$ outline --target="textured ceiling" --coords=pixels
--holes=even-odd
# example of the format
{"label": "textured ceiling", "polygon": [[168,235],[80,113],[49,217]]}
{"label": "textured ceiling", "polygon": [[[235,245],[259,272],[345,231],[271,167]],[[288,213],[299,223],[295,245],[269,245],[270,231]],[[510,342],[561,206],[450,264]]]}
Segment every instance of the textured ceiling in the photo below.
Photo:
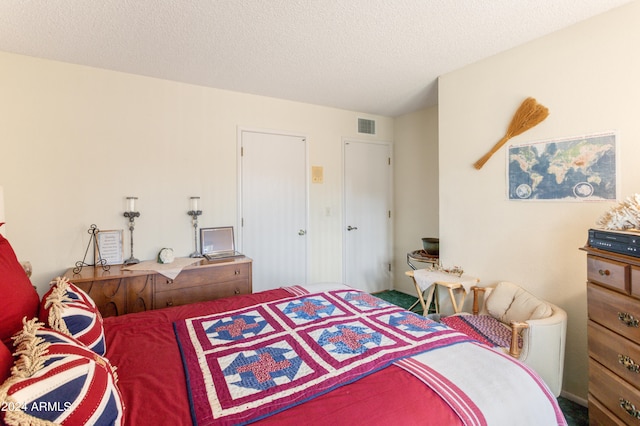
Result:
{"label": "textured ceiling", "polygon": [[15,53],[229,90],[292,100],[381,115],[396,116],[436,104],[438,76],[630,2],[626,0],[95,0],[0,0],[0,50]]}

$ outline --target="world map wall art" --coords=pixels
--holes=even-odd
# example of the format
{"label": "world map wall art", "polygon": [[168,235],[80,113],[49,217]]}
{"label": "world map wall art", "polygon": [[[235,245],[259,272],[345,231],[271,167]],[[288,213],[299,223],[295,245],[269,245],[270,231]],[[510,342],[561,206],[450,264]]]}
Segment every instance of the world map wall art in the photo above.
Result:
{"label": "world map wall art", "polygon": [[618,199],[617,168],[617,132],[607,132],[598,134],[560,139],[541,141],[509,147],[507,171],[508,177],[508,199],[513,200],[562,201],[609,201]]}

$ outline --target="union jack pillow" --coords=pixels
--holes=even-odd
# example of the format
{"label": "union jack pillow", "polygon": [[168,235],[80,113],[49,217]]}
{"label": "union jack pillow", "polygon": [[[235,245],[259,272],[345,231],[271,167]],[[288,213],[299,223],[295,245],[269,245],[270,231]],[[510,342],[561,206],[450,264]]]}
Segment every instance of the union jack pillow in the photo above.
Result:
{"label": "union jack pillow", "polygon": [[42,297],[39,319],[53,329],[73,337],[101,356],[106,353],[106,349],[102,317],[94,301],[82,290],[65,279],[59,277],[52,281],[50,290]]}
{"label": "union jack pillow", "polygon": [[121,395],[117,386],[117,376],[109,361],[90,350],[75,339],[60,332],[46,328],[35,318],[29,321],[25,319],[23,330],[14,336],[14,344],[19,355],[12,369],[12,375],[0,387],[0,403],[3,408],[0,414],[7,425],[44,424],[46,421],[64,425],[122,425],[124,421],[124,407]]}

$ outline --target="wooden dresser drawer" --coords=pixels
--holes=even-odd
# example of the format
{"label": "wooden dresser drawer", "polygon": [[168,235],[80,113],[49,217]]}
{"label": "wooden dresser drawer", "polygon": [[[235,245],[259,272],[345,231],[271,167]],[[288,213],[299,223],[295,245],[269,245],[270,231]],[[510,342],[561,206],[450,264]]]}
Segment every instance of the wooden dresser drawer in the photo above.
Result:
{"label": "wooden dresser drawer", "polygon": [[588,339],[589,355],[601,364],[636,387],[640,387],[640,345],[630,341],[616,334],[592,321],[588,322]]}
{"label": "wooden dresser drawer", "polygon": [[152,275],[125,276],[109,279],[103,279],[92,281],[86,281],[78,280],[74,283],[89,295],[95,303],[104,318],[114,316],[122,315],[127,313],[140,312],[151,309],[152,289]]}
{"label": "wooden dresser drawer", "polygon": [[588,280],[620,291],[626,293],[630,293],[630,280],[629,265],[627,264],[595,256],[589,255],[587,258],[587,274]]}
{"label": "wooden dresser drawer", "polygon": [[155,291],[160,292],[173,290],[179,288],[184,288],[197,287],[211,283],[220,282],[243,279],[248,279],[250,272],[250,263],[232,262],[224,265],[208,266],[200,266],[196,268],[184,270],[173,280],[161,275],[157,275]]}
{"label": "wooden dresser drawer", "polygon": [[625,422],[629,424],[638,424],[639,420],[633,416],[640,415],[640,390],[636,389],[601,365],[592,359],[589,359],[589,391],[605,408],[613,413]]}
{"label": "wooden dresser drawer", "polygon": [[632,266],[630,276],[630,287],[632,297],[640,298],[640,267]]}
{"label": "wooden dresser drawer", "polygon": [[589,394],[588,403],[588,408],[589,426],[624,426],[625,424],[608,410],[597,400],[590,395]]}
{"label": "wooden dresser drawer", "polygon": [[592,283],[587,283],[588,313],[589,318],[607,328],[616,332],[633,341],[640,341],[640,304],[638,300],[614,291],[599,286]]}
{"label": "wooden dresser drawer", "polygon": [[250,294],[252,289],[247,278],[242,280],[230,281],[213,284],[197,286],[197,287],[192,286],[159,292],[155,292],[154,309],[158,309],[166,307],[175,306],[227,297],[242,294]]}
{"label": "wooden dresser drawer", "polygon": [[121,278],[117,278],[98,281],[74,281],[72,277],[71,282],[87,293],[97,306],[103,318],[121,315],[126,313],[126,291]]}

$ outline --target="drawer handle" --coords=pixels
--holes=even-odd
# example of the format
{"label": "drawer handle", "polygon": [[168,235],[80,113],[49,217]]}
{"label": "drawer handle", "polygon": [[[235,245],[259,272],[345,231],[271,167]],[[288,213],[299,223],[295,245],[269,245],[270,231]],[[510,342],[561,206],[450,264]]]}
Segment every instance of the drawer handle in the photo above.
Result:
{"label": "drawer handle", "polygon": [[240,294],[240,290],[239,288],[235,288],[234,293],[235,294],[237,295]]}
{"label": "drawer handle", "polygon": [[597,272],[602,276],[609,276],[611,274],[609,270],[603,270],[601,269]]}
{"label": "drawer handle", "polygon": [[618,312],[618,319],[624,324],[628,327],[633,327],[638,328],[639,326],[639,321],[633,317],[633,316],[628,313],[626,313]]}
{"label": "drawer handle", "polygon": [[167,301],[166,304],[167,307],[173,306],[173,302],[171,301]]}
{"label": "drawer handle", "polygon": [[175,282],[171,279],[167,279],[166,281],[166,285],[167,284],[169,285],[174,283]]}
{"label": "drawer handle", "polygon": [[234,273],[234,275],[240,275],[241,273],[241,271],[239,270],[235,270]]}
{"label": "drawer handle", "polygon": [[634,373],[639,373],[640,371],[640,365],[636,363],[635,362],[635,361],[628,356],[620,354],[618,354],[618,360],[619,364],[623,365],[625,368]]}
{"label": "drawer handle", "polygon": [[619,399],[619,404],[621,408],[625,410],[631,417],[638,419],[640,419],[640,413],[633,404],[629,401],[622,398]]}

